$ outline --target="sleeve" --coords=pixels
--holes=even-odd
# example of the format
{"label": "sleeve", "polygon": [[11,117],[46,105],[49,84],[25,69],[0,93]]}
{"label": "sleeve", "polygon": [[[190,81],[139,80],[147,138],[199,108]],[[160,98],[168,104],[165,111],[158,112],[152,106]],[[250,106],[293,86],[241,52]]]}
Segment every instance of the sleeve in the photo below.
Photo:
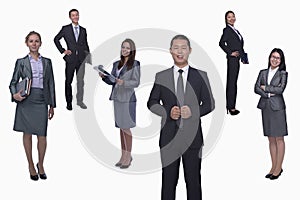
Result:
{"label": "sleeve", "polygon": [[139,86],[140,82],[140,64],[141,63],[137,62],[137,65],[134,66],[132,70],[133,70],[132,73],[130,80],[124,80],[124,88],[135,88]]}
{"label": "sleeve", "polygon": [[18,92],[16,88],[16,84],[19,82],[20,76],[20,64],[21,66],[20,62],[22,62],[18,59],[15,64],[15,66],[12,78],[10,82],[9,88],[10,90],[11,96],[11,100],[14,101],[13,96],[15,94]]}
{"label": "sleeve", "polygon": [[265,92],[269,93],[278,94],[282,94],[284,91],[286,87],[288,74],[286,71],[282,71],[280,72],[281,74],[281,81],[279,85],[278,86],[274,86],[270,85],[266,86],[265,91]]}
{"label": "sleeve", "polygon": [[220,39],[219,44],[219,45],[224,52],[229,56],[230,56],[232,52],[231,50],[227,45],[228,37],[228,33],[226,28],[224,28],[223,31],[223,33]]}
{"label": "sleeve", "polygon": [[210,85],[208,77],[206,72],[202,72],[201,75],[203,79],[204,83],[201,88],[201,92],[200,97],[201,97],[200,112],[200,117],[204,116],[213,111],[215,107],[215,102]]}
{"label": "sleeve", "polygon": [[155,114],[161,116],[161,117],[166,119],[168,115],[170,112],[171,108],[168,109],[166,108],[160,103],[161,99],[161,87],[163,87],[159,84],[158,79],[159,79],[157,74],[156,73],[155,80],[155,81],[149,97],[147,104],[148,109]]}
{"label": "sleeve", "polygon": [[59,32],[54,38],[54,42],[56,46],[60,53],[63,53],[65,50],[62,46],[60,42],[60,40],[63,36],[64,38],[64,27],[62,27],[62,28]]}
{"label": "sleeve", "polygon": [[51,60],[49,59],[50,74],[48,75],[50,76],[49,79],[49,84],[48,82],[49,86],[50,100],[50,106],[54,108],[56,107],[56,101],[55,88],[55,84],[53,72],[53,69]]}
{"label": "sleeve", "polygon": [[268,96],[267,92],[262,89],[261,89],[260,85],[261,87],[261,82],[263,74],[261,70],[258,76],[257,80],[254,87],[254,92],[264,98],[268,98]]}

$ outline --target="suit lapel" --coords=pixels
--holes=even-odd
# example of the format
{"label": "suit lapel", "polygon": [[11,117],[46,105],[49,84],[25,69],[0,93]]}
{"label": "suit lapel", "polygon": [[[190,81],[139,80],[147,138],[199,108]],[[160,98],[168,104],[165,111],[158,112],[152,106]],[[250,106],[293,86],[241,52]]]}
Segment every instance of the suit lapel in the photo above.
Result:
{"label": "suit lapel", "polygon": [[32,78],[32,72],[31,65],[28,54],[27,56],[23,58],[24,62],[24,70],[27,70],[29,72],[30,76],[29,78]]}
{"label": "suit lapel", "polygon": [[43,68],[43,77],[47,76],[46,75],[46,70],[48,65],[48,61],[47,63],[46,60],[42,57],[41,56]]}
{"label": "suit lapel", "polygon": [[119,74],[119,77],[123,76],[126,72],[127,71],[127,67],[128,66],[124,65]]}
{"label": "suit lapel", "polygon": [[193,89],[193,85],[194,85],[193,81],[197,79],[194,77],[195,75],[194,71],[193,73],[194,69],[190,66],[189,65],[187,81],[185,91],[185,99],[191,95],[190,92],[192,92],[190,91],[195,92]]}
{"label": "suit lapel", "polygon": [[228,25],[226,26],[230,29],[231,33],[235,36],[233,37],[237,37],[235,38],[239,40],[240,41],[241,41],[239,37],[235,31],[229,26]]}
{"label": "suit lapel", "polygon": [[280,74],[279,70],[277,70],[277,71],[273,77],[270,82],[270,84],[271,86],[274,81],[275,79],[276,81],[276,79]]}
{"label": "suit lapel", "polygon": [[[72,34],[72,37],[75,43],[77,43],[76,40],[74,30],[72,23],[69,25],[70,32],[69,30],[70,34]],[[81,32],[79,29],[79,34],[78,39],[79,41],[80,32]]]}
{"label": "suit lapel", "polygon": [[173,94],[176,94],[175,89],[175,85],[174,78],[175,80],[174,76],[175,78],[174,71],[174,66],[172,66],[172,68],[168,70],[167,76],[169,77],[173,77],[172,78],[168,78],[165,80],[169,80],[167,83],[167,87],[171,90]]}

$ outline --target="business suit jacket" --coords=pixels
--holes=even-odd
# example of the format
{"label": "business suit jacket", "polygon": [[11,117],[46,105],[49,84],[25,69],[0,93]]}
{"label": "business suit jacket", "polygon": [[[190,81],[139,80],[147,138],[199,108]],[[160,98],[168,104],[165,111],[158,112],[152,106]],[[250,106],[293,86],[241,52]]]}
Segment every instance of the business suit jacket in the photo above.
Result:
{"label": "business suit jacket", "polygon": [[[215,108],[214,100],[206,72],[190,67],[189,68],[185,92],[184,104],[190,107],[192,115],[189,119],[183,119],[183,129],[187,136],[185,139],[190,141],[181,141],[189,145],[190,148],[201,148],[203,144],[203,138],[201,126],[201,117],[211,112]],[[161,126],[159,145],[162,148],[173,140],[179,128],[177,120],[173,120],[170,115],[170,112],[173,106],[179,106],[176,96],[173,69],[173,67],[156,74],[155,80],[147,105],[152,112],[162,117],[161,123],[162,127]],[[189,137],[189,133],[193,135],[193,138]],[[189,129],[192,127],[196,127],[196,129]]]}
{"label": "business suit jacket", "polygon": [[[77,43],[76,40],[72,24],[70,24],[62,27],[62,28],[56,36],[55,35],[54,42],[55,44],[60,53],[63,53],[66,49],[62,47],[62,46],[59,39],[64,38],[65,41],[67,46],[67,49],[72,51],[72,55],[66,55],[62,58],[68,63],[73,63],[77,61],[76,54],[76,52],[78,52],[78,56],[79,62],[83,62],[90,52],[89,47],[87,40],[87,33],[85,28],[81,26],[79,26],[79,34]],[[87,61],[90,63],[89,59]]]}
{"label": "business suit jacket", "polygon": [[[42,57],[43,71],[43,89],[45,102],[46,104],[51,106],[52,107],[56,107],[56,106],[55,85],[52,66],[51,60],[48,58]],[[32,71],[31,64],[28,55],[23,58],[19,59],[17,59],[15,66],[15,67],[11,81],[9,86],[10,90],[12,96],[18,92],[16,88],[16,84],[19,82],[20,78],[23,79],[27,77],[32,80]],[[12,97],[12,101],[15,101],[13,97]]]}
{"label": "business suit jacket", "polygon": [[[134,102],[136,101],[136,97],[135,93],[134,88],[138,87],[140,83],[140,62],[136,60],[135,59],[132,69],[131,69],[127,71],[127,66],[125,65],[122,69],[120,73],[118,78],[125,81],[123,85],[119,85],[114,82],[107,77],[104,77],[102,80],[108,84],[113,86],[111,91],[110,100],[116,100],[120,102]],[[113,68],[111,74],[116,77],[117,77],[117,72],[118,66],[120,61],[117,61],[113,63]]]}
{"label": "business suit jacket", "polygon": [[226,53],[228,59],[229,58],[231,57],[231,53],[235,51],[238,51],[240,55],[240,57],[244,55],[244,48],[243,50],[244,43],[243,36],[240,41],[239,37],[235,31],[228,25],[225,25],[227,26],[223,29],[223,33],[220,39],[219,44],[219,45],[224,52]]}
{"label": "business suit jacket", "polygon": [[[268,75],[269,69],[263,69],[265,70],[261,70],[258,76],[255,86],[255,93],[259,94],[261,96],[257,106],[260,109],[264,109],[267,101],[270,101],[270,105],[273,111],[285,109],[286,105],[283,97],[283,93],[285,89],[287,83],[287,79],[288,73],[285,71],[277,71],[271,81],[269,85],[268,82]],[[265,91],[260,88],[261,85],[265,85]],[[274,96],[270,96],[270,98],[268,97],[268,93],[275,94]]]}

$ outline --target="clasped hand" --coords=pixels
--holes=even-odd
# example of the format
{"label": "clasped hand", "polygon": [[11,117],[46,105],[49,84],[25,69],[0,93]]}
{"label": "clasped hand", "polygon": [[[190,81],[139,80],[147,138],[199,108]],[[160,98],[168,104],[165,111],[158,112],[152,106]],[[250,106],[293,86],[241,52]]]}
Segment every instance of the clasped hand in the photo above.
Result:
{"label": "clasped hand", "polygon": [[191,111],[189,107],[185,105],[186,106],[182,106],[181,108],[177,106],[172,107],[170,115],[172,119],[177,120],[181,117],[184,119],[187,119],[191,117],[192,115]]}

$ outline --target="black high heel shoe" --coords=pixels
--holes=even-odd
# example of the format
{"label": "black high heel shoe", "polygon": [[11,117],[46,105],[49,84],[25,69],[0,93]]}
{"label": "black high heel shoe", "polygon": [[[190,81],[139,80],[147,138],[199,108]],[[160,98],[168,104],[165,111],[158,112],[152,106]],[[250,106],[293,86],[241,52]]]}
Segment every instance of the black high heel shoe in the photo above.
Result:
{"label": "black high heel shoe", "polygon": [[39,179],[38,175],[30,175],[30,179],[34,181],[37,181]]}
{"label": "black high heel shoe", "polygon": [[[38,163],[36,164],[38,171],[38,173],[40,178],[45,180],[46,178],[47,180],[47,177],[45,173],[41,174],[40,175]],[[37,176],[37,175],[36,174],[36,176]]]}
{"label": "black high heel shoe", "polygon": [[121,164],[120,167],[121,169],[125,169],[129,167],[130,166],[133,159],[131,156],[131,159],[128,165],[125,165]]}
{"label": "black high heel shoe", "polygon": [[270,178],[272,175],[273,174],[268,174],[264,177],[266,178]]}
{"label": "black high heel shoe", "polygon": [[279,177],[283,171],[283,169],[281,169],[280,173],[276,176],[272,174],[270,177],[270,180],[274,180],[279,178]]}
{"label": "black high heel shoe", "polygon": [[227,109],[227,115],[229,111],[230,115],[236,115],[240,113],[240,111],[236,109],[235,110]]}

